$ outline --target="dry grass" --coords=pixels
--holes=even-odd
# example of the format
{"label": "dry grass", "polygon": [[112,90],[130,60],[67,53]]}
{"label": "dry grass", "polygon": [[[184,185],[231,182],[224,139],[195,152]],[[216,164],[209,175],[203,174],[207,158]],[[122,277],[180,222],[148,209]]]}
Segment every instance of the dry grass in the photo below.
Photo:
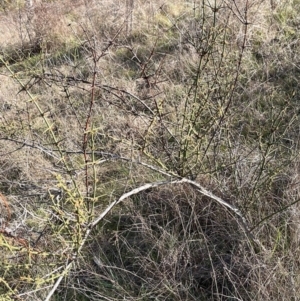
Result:
{"label": "dry grass", "polygon": [[[7,197],[7,205],[0,204],[0,215],[9,211],[11,218],[0,232],[0,300],[44,300],[65,266],[72,265],[53,296],[54,300],[181,300],[297,300],[300,289],[299,268],[299,111],[298,32],[300,3],[296,1],[247,1],[217,1],[216,7],[209,1],[87,1],[37,1],[30,21],[23,3],[4,2],[0,18],[1,69],[0,82],[0,192]],[[144,184],[181,177],[194,179],[211,192],[240,209],[247,220],[252,236],[247,233],[233,212],[186,184],[164,185],[135,194],[116,206],[102,221],[92,227],[92,223],[112,201]],[[260,248],[254,243],[256,238],[264,248]]]}

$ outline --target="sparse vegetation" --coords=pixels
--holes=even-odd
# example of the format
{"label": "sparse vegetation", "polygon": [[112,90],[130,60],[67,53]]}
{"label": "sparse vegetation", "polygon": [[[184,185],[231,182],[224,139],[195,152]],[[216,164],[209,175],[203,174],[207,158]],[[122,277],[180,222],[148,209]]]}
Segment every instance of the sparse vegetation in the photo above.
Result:
{"label": "sparse vegetation", "polygon": [[0,92],[0,300],[86,301],[91,300],[179,301],[202,300],[298,300],[300,291],[299,212],[299,63],[299,1],[236,0],[158,1],[129,0],[125,1],[54,1],[34,1],[32,7],[28,1],[0,1]]}

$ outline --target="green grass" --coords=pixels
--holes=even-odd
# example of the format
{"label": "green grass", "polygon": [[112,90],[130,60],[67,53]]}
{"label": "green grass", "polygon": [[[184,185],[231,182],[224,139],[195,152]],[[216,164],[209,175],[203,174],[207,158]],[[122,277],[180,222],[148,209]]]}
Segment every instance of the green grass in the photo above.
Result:
{"label": "green grass", "polygon": [[[1,49],[0,87],[5,103],[0,109],[0,187],[8,199],[13,217],[7,226],[15,231],[12,239],[6,229],[1,230],[0,252],[15,247],[14,242],[23,238],[26,244],[13,252],[13,257],[3,256],[0,299],[25,296],[33,300],[44,299],[68,262],[72,264],[53,296],[54,300],[146,300],[297,300],[300,291],[299,270],[299,188],[299,97],[298,2],[280,4],[273,11],[265,2],[248,7],[246,16],[243,2],[235,4],[203,1],[189,2],[172,1],[151,3],[135,0],[131,17],[129,3],[95,3],[53,1],[36,7],[36,20],[31,25],[32,37],[44,36],[35,50],[28,36],[21,30],[12,44]],[[247,221],[251,233],[247,233],[234,212],[187,184],[165,184],[136,192],[111,209],[97,225],[93,224],[109,204],[144,184],[175,180],[184,177],[193,179],[211,193],[238,208]],[[13,29],[20,28],[12,3],[5,1],[2,5]],[[57,199],[48,193],[54,189],[61,189],[63,198]],[[24,16],[21,4],[19,13]]]}

